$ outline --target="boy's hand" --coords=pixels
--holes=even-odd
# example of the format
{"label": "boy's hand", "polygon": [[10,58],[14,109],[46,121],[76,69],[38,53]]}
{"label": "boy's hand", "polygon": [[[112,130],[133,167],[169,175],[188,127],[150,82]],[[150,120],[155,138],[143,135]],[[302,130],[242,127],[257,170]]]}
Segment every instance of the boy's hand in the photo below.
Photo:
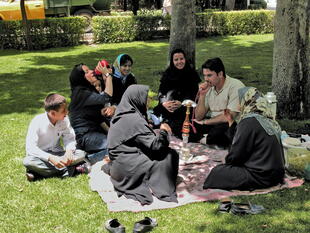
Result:
{"label": "boy's hand", "polygon": [[64,166],[68,166],[73,162],[74,158],[73,160],[73,154],[74,154],[73,150],[66,150],[66,151],[62,159],[62,163],[66,165]]}
{"label": "boy's hand", "polygon": [[55,167],[60,168],[66,167],[65,166],[65,165],[62,160],[62,157],[51,155],[50,154],[48,161],[52,163]]}

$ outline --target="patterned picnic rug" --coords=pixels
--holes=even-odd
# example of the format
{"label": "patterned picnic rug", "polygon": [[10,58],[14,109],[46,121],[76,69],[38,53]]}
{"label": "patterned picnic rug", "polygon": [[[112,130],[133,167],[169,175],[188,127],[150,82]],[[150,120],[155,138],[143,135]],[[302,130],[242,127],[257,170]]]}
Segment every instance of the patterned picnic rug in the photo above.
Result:
{"label": "patterned picnic rug", "polygon": [[[263,194],[286,188],[291,188],[300,186],[304,183],[302,179],[286,179],[284,184],[265,189],[250,191],[240,191],[236,190],[232,191],[228,191],[217,189],[203,189],[203,183],[213,167],[224,162],[225,157],[227,154],[227,150],[219,150],[211,149],[198,143],[189,143],[192,157],[189,161],[180,160],[177,189],[178,203],[173,203],[161,201],[154,197],[154,202],[150,205],[142,206],[139,202],[126,198],[123,196],[119,198],[114,190],[113,186],[108,175],[104,173],[101,169],[103,161],[97,163],[93,166],[90,175],[90,186],[91,190],[96,191],[107,205],[109,211],[133,211],[131,212],[148,211],[158,209],[172,208],[195,202],[200,202],[212,200],[218,200],[226,197],[242,195],[250,195]],[[171,139],[170,146],[179,152],[182,144],[180,140],[173,137]]]}

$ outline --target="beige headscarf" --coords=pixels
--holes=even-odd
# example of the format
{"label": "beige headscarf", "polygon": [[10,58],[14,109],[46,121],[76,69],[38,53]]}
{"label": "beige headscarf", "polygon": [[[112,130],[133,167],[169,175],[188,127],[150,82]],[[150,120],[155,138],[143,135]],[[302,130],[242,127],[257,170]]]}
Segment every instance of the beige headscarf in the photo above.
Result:
{"label": "beige headscarf", "polygon": [[268,105],[267,99],[265,98],[263,94],[253,87],[243,87],[238,90],[241,112],[240,121],[246,118],[255,117],[264,129],[268,135],[275,135],[280,143],[281,137],[281,128],[277,121],[273,120],[272,113]]}

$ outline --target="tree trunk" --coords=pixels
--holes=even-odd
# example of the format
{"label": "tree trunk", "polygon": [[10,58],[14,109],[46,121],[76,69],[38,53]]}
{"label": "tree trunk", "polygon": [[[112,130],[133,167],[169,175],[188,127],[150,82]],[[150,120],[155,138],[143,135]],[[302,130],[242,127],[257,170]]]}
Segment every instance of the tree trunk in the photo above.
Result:
{"label": "tree trunk", "polygon": [[32,50],[33,49],[32,44],[30,30],[29,21],[27,20],[27,16],[25,6],[25,0],[21,0],[20,3],[21,12],[22,18],[22,22],[25,34],[26,39],[27,47],[28,50]]}
{"label": "tree trunk", "polygon": [[179,48],[183,49],[186,54],[188,62],[194,66],[195,66],[195,46],[196,30],[195,7],[195,0],[185,0],[187,1],[179,0],[172,0],[172,14],[171,19],[170,42],[170,49],[168,57],[168,61],[172,50]]}
{"label": "tree trunk", "polygon": [[137,15],[137,11],[139,10],[139,0],[132,0],[132,10],[134,15]]}
{"label": "tree trunk", "polygon": [[310,78],[309,41],[310,7],[310,0],[282,0],[277,2],[275,21],[274,45],[273,64],[273,69],[272,84],[273,90],[277,96],[278,102],[278,116],[281,118],[297,119],[310,118]]}
{"label": "tree trunk", "polygon": [[225,10],[231,11],[229,10],[234,10],[235,6],[235,0],[226,0],[225,6]]}
{"label": "tree trunk", "polygon": [[161,9],[162,5],[162,0],[155,0],[155,5],[156,9]]}
{"label": "tree trunk", "polygon": [[248,4],[248,0],[235,0],[235,9],[240,10],[247,9]]}
{"label": "tree trunk", "polygon": [[128,7],[128,1],[127,0],[123,0],[123,10],[126,11],[127,11]]}

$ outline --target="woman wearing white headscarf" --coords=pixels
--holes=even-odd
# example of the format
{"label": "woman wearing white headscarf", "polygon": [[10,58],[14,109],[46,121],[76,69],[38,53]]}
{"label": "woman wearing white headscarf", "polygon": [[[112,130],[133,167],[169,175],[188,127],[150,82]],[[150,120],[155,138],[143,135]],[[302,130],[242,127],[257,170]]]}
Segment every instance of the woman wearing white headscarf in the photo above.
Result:
{"label": "woman wearing white headscarf", "polygon": [[131,71],[133,63],[133,59],[127,54],[119,54],[113,64],[113,89],[114,91],[112,100],[113,104],[119,104],[120,101],[122,96],[128,87],[133,84],[137,84],[136,78],[135,77]]}
{"label": "woman wearing white headscarf", "polygon": [[[213,188],[231,190],[231,189],[250,190],[261,188],[265,188],[273,186],[283,182],[284,174],[284,154],[280,136],[281,134],[281,129],[278,123],[272,119],[272,114],[267,105],[267,101],[261,93],[256,88],[250,87],[239,88],[239,96],[241,111],[241,116],[235,132],[230,150],[225,160],[225,164],[219,165],[212,169],[203,186],[204,189]],[[230,125],[232,125],[233,121],[228,111],[225,114]],[[229,132],[232,136],[234,132]]]}

